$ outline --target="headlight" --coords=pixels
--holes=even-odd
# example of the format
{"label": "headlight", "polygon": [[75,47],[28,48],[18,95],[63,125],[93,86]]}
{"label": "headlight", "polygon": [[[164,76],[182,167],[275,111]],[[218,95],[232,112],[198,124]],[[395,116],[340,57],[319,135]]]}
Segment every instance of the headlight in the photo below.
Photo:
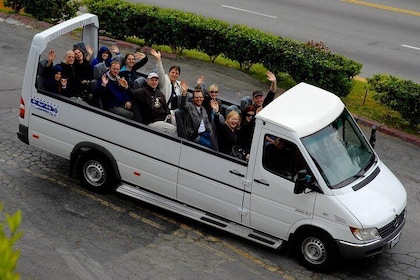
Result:
{"label": "headlight", "polygon": [[361,241],[366,241],[380,238],[380,236],[378,230],[375,228],[364,228],[362,229],[350,227],[350,229],[355,238]]}

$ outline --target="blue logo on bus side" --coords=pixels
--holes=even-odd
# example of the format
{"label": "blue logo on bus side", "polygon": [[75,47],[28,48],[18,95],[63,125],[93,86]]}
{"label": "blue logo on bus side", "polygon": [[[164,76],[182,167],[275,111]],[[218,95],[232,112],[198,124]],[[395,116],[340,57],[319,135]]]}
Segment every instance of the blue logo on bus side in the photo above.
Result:
{"label": "blue logo on bus side", "polygon": [[34,109],[42,111],[54,117],[55,117],[59,114],[58,113],[59,106],[50,102],[46,101],[36,97],[31,96],[31,107]]}

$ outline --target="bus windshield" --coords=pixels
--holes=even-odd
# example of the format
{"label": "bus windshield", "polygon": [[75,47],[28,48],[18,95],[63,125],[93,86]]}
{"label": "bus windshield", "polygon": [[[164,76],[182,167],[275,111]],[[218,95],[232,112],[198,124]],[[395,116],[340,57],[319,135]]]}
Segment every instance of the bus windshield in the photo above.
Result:
{"label": "bus windshield", "polygon": [[302,141],[328,186],[333,189],[337,189],[342,187],[362,176],[376,161],[376,157],[374,152],[359,129],[348,111],[344,109],[343,113],[335,120],[330,124],[321,130],[313,134],[303,138]]}

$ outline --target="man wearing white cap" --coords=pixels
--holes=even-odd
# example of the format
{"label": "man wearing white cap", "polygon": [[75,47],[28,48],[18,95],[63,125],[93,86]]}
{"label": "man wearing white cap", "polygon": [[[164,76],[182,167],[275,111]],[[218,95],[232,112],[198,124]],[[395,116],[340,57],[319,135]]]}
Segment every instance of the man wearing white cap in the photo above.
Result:
{"label": "man wearing white cap", "polygon": [[144,123],[152,127],[172,135],[177,136],[177,130],[176,126],[171,123],[171,116],[166,100],[165,95],[160,91],[158,87],[159,81],[159,75],[155,72],[151,72],[148,76],[145,84],[141,88],[134,90],[128,87],[128,83],[125,87],[133,97],[135,101],[139,105],[140,113],[143,123]]}

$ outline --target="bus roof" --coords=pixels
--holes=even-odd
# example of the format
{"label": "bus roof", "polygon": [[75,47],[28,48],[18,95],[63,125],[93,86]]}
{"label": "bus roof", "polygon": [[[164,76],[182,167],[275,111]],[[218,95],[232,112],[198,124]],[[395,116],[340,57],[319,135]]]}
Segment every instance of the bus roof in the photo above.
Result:
{"label": "bus roof", "polygon": [[55,39],[76,29],[88,26],[91,26],[94,30],[90,31],[89,35],[95,38],[88,38],[92,40],[97,40],[97,34],[95,37],[95,33],[99,27],[99,21],[97,16],[89,13],[85,13],[56,25],[35,35],[32,41],[32,48],[36,48],[39,53],[43,52],[49,42]]}
{"label": "bus roof", "polygon": [[314,133],[328,125],[338,117],[344,109],[344,105],[340,98],[332,93],[306,83],[300,83],[287,91],[273,101],[257,114],[257,118],[286,128],[297,133],[298,137],[304,137]]}

